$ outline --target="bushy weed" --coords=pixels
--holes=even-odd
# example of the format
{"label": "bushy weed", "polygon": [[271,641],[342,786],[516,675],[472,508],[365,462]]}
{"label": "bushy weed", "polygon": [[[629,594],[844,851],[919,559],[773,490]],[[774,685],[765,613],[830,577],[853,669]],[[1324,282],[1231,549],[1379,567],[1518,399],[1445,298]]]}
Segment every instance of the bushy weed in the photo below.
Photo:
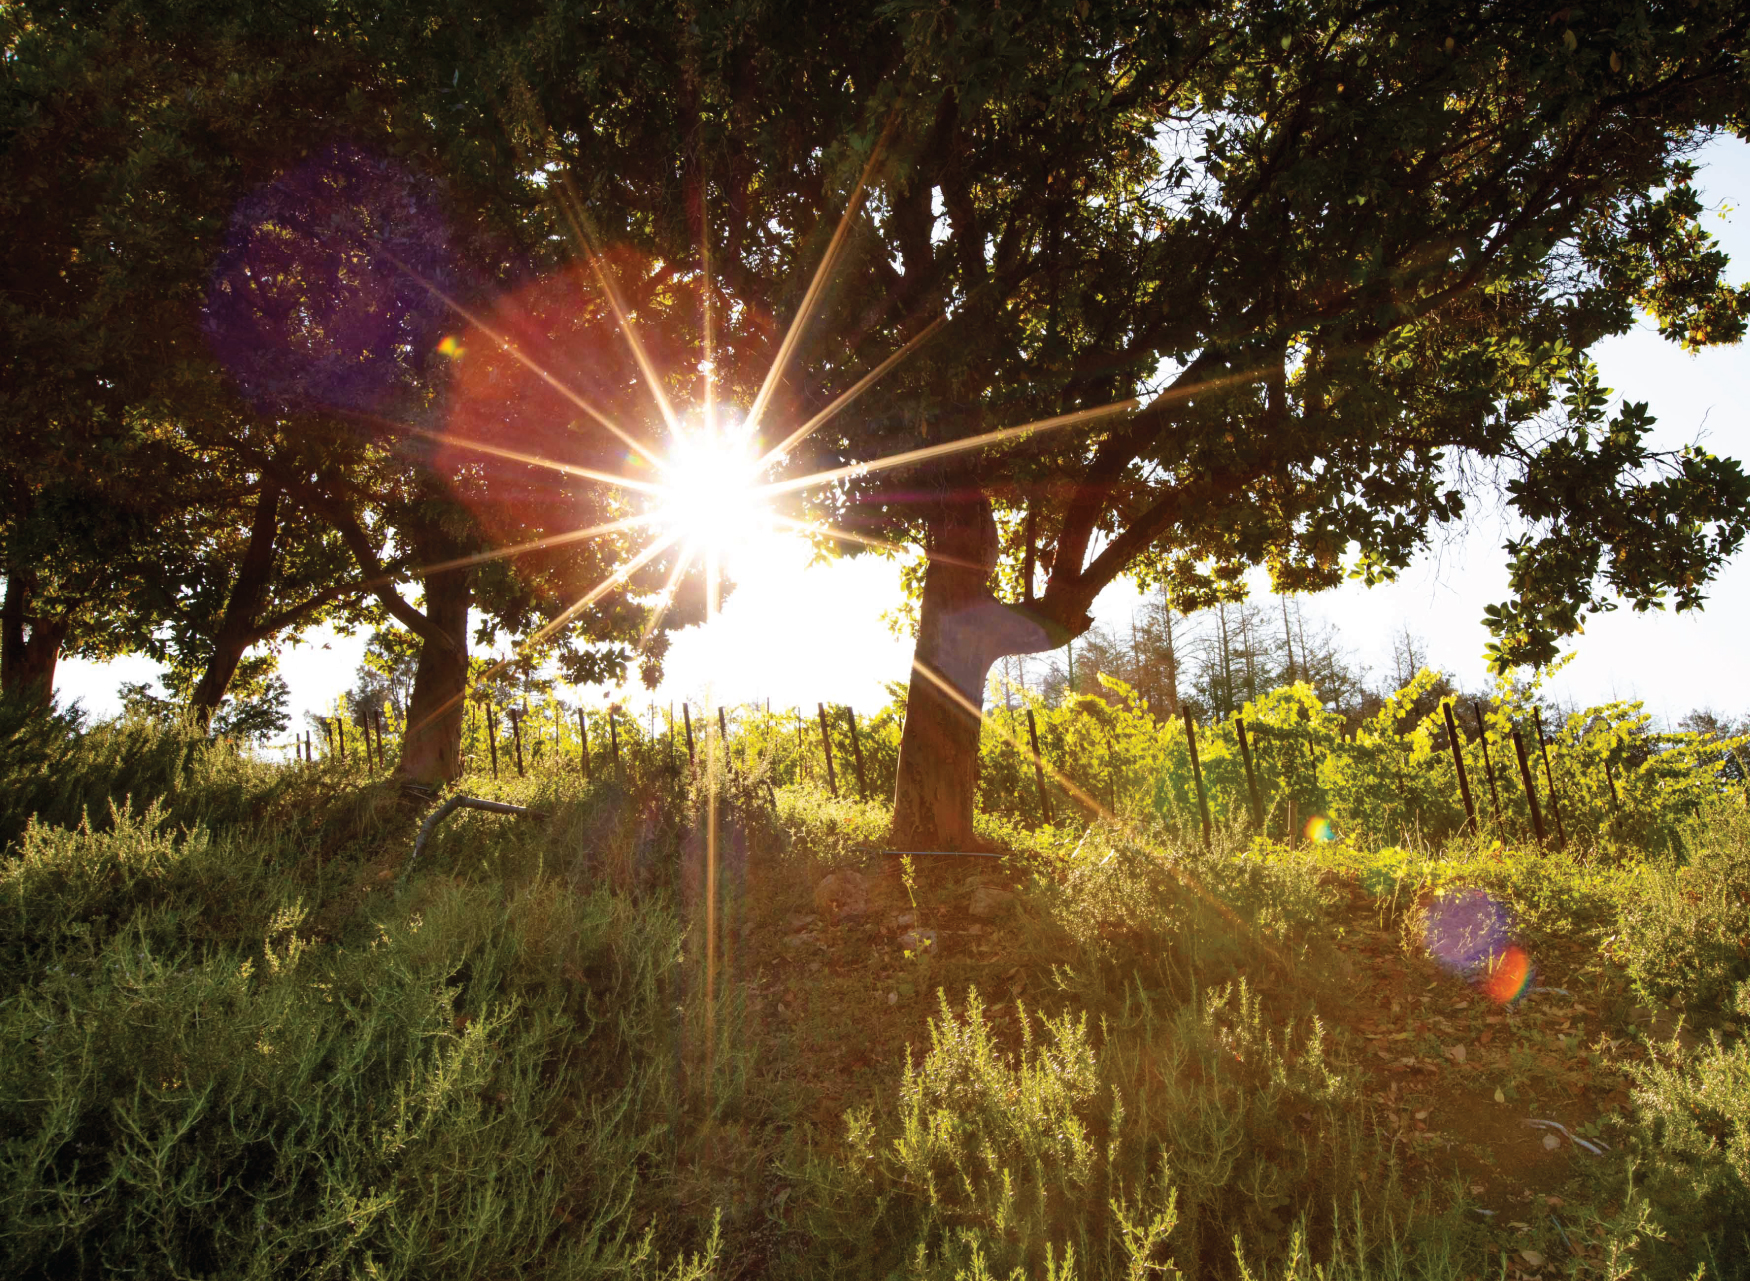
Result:
{"label": "bushy weed", "polygon": [[[6,1206],[0,1268],[6,1275],[280,1276],[654,1276],[660,1272],[651,1206],[672,1178],[680,922],[660,897],[638,902],[605,889],[576,889],[510,858],[511,878],[422,877],[405,897],[367,892],[335,865],[326,882],[352,910],[316,919],[321,876],[296,845],[172,827],[156,807],[69,830],[33,823],[0,871],[0,941],[9,982],[0,1020],[0,1176]],[[670,1275],[706,1276],[716,1245],[701,1239],[705,1252]]]}
{"label": "bushy weed", "polygon": [[[1638,1174],[1652,1212],[1651,1235],[1659,1245],[1645,1251],[1653,1276],[1689,1276],[1704,1264],[1725,1281],[1750,1275],[1750,1044],[1739,1035],[1727,1040],[1716,1031],[1707,1041],[1687,1050],[1676,1039],[1655,1047],[1655,1054],[1633,1069],[1636,1109],[1630,1137],[1641,1164]],[[1750,984],[1736,986],[1735,1013],[1750,1020]]]}
{"label": "bushy weed", "polygon": [[[1331,1061],[1318,1023],[1277,1028],[1247,985],[1229,986],[1176,1008],[1161,1008],[1138,993],[1093,1029],[1085,1013],[1040,1017],[1018,1005],[1012,1049],[974,990],[959,1011],[942,995],[922,1062],[908,1063],[892,1108],[851,1113],[843,1163],[816,1162],[806,1174],[814,1189],[808,1233],[834,1249],[837,1265],[867,1276],[901,1264],[918,1277],[1055,1275],[1095,1278],[1157,1275],[1179,1264],[1199,1273],[1231,1271],[1236,1233],[1267,1257],[1282,1256],[1297,1231],[1303,1246],[1309,1227],[1330,1246],[1337,1234],[1324,1190],[1362,1182],[1361,1157],[1366,1148],[1353,1089]],[[1377,1191],[1387,1195],[1390,1175],[1381,1171]]]}

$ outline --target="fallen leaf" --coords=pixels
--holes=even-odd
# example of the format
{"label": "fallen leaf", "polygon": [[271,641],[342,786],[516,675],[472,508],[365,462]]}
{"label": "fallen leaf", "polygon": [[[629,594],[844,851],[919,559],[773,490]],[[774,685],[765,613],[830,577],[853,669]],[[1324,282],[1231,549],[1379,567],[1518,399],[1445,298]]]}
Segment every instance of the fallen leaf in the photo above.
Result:
{"label": "fallen leaf", "polygon": [[1494,1093],[1494,1100],[1499,1104],[1504,1104],[1506,1100],[1502,1089],[1498,1086]]}
{"label": "fallen leaf", "polygon": [[1447,1057],[1457,1063],[1465,1063],[1467,1059],[1467,1048],[1464,1044],[1445,1047],[1444,1052]]}
{"label": "fallen leaf", "polygon": [[1542,1254],[1534,1250],[1520,1250],[1518,1256],[1530,1267],[1541,1267],[1545,1260]]}
{"label": "fallen leaf", "polygon": [[1546,1150],[1554,1151],[1560,1147],[1561,1141],[1555,1134],[1545,1134],[1542,1140],[1542,1144]]}

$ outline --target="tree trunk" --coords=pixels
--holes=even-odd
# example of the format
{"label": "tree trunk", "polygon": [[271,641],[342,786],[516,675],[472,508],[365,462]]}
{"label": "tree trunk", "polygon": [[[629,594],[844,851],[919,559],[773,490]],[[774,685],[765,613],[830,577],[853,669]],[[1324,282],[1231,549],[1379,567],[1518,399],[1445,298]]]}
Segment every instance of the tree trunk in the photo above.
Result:
{"label": "tree trunk", "polygon": [[50,622],[29,615],[30,575],[14,571],[8,577],[4,603],[0,610],[0,696],[24,701],[35,707],[48,707],[52,701],[54,681],[60,651],[70,627],[64,619]]}
{"label": "tree trunk", "polygon": [[992,664],[1006,655],[1039,652],[1062,643],[1036,615],[997,600],[987,585],[997,554],[996,528],[988,502],[977,498],[949,509],[931,524],[915,654],[897,769],[893,840],[897,848],[968,851],[978,848],[972,823],[977,791],[978,754],[985,684]]}
{"label": "tree trunk", "polygon": [[277,484],[264,480],[249,538],[208,663],[193,691],[191,706],[197,725],[205,731],[226,694],[242,657],[258,637],[255,625],[272,574],[275,548],[280,490]]}
{"label": "tree trunk", "polygon": [[445,647],[428,638],[423,641],[408,706],[401,756],[395,774],[396,779],[438,788],[461,776],[461,746],[468,672],[467,635],[472,576],[471,569],[459,568],[425,577],[425,619],[453,643]]}

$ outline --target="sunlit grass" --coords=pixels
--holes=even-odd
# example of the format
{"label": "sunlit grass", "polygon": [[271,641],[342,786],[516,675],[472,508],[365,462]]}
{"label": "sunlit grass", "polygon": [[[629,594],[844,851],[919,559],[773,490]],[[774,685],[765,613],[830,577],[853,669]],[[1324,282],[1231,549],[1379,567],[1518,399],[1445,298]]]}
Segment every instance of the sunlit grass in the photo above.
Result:
{"label": "sunlit grass", "polygon": [[[1002,916],[970,919],[967,880],[994,865],[926,860],[908,890],[885,865],[886,805],[826,794],[822,779],[772,779],[779,755],[736,741],[713,786],[671,746],[628,735],[620,770],[546,761],[526,778],[470,776],[466,788],[542,809],[546,822],[462,812],[447,822],[403,887],[396,881],[419,817],[357,762],[275,767],[189,733],[133,722],[21,748],[2,785],[43,814],[0,865],[0,953],[5,961],[6,1273],[25,1277],[131,1266],[156,1274],[735,1275],[934,1277],[1237,1275],[1379,1277],[1497,1276],[1506,1248],[1556,1260],[1576,1277],[1730,1275],[1750,1210],[1740,1170],[1745,1112],[1743,906],[1750,882],[1750,821],[1730,802],[1696,818],[1684,857],[1602,863],[1486,843],[1291,845],[1220,825],[1212,848],[1133,820],[1041,828],[986,814],[983,832],[1016,852],[1000,871],[1016,898]],[[1418,940],[1430,894],[1481,886],[1507,904],[1542,977],[1591,1011],[1582,1043],[1540,994],[1484,1023],[1509,1050],[1475,1087],[1480,1108],[1498,1080],[1514,1117],[1542,1105],[1611,1148],[1518,1176],[1562,1207],[1479,1216],[1473,1197],[1401,1137],[1406,1110],[1381,1101],[1387,1076],[1357,1010],[1417,1045],[1425,1035],[1386,1007],[1381,976],[1420,1018],[1476,996],[1430,970]],[[718,983],[706,986],[702,818],[714,792],[721,808]],[[878,904],[865,919],[834,921],[813,900],[820,875],[861,869]],[[1590,1083],[1584,1112],[1559,1088],[1565,1073]],[[937,949],[900,946],[912,927],[936,931]],[[1703,1038],[1668,1041],[1680,1013]],[[1488,1195],[1520,1195],[1504,1172]]]}

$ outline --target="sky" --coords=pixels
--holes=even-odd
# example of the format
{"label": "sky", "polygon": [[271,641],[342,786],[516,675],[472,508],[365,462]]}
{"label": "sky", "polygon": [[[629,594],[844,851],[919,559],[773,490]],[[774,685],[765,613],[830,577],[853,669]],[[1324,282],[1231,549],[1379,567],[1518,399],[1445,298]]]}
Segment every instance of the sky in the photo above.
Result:
{"label": "sky", "polygon": [[[872,710],[887,701],[886,684],[907,676],[911,647],[884,619],[899,604],[899,562],[868,555],[818,564],[802,540],[773,534],[760,540],[730,565],[738,585],[715,621],[676,633],[666,661],[664,682],[653,695],[633,690],[629,701],[744,702],[769,699],[773,707],[839,703]],[[1750,631],[1750,555],[1740,555],[1713,584],[1705,610],[1690,614],[1617,612],[1594,618],[1567,648],[1573,657],[1549,685],[1556,698],[1579,705],[1624,698],[1639,699],[1665,720],[1700,707],[1735,715],[1750,711],[1750,666],[1743,654]],[[1452,673],[1466,689],[1485,687],[1483,606],[1506,599],[1505,527],[1494,511],[1478,511],[1392,583],[1370,589],[1356,582],[1305,600],[1305,614],[1331,623],[1355,660],[1377,672],[1390,670],[1393,642],[1407,630],[1423,643],[1431,665]],[[1653,440],[1663,449],[1698,441],[1714,453],[1750,461],[1750,353],[1741,345],[1685,354],[1645,324],[1594,349],[1603,382],[1624,399],[1647,402],[1658,423]],[[1750,280],[1750,144],[1726,137],[1704,149],[1698,186],[1709,209],[1705,223],[1731,255],[1733,281]],[[353,680],[365,639],[323,632],[285,649],[281,662],[297,725],[306,711],[329,708]],[[105,664],[67,659],[57,673],[57,694],[100,716],[118,711],[120,683],[153,679],[157,665],[133,656]],[[1139,599],[1122,581],[1109,588],[1094,605],[1097,621],[1123,627]],[[593,706],[606,702],[611,690],[574,691]],[[1269,590],[1261,573],[1252,580],[1259,594]]]}

